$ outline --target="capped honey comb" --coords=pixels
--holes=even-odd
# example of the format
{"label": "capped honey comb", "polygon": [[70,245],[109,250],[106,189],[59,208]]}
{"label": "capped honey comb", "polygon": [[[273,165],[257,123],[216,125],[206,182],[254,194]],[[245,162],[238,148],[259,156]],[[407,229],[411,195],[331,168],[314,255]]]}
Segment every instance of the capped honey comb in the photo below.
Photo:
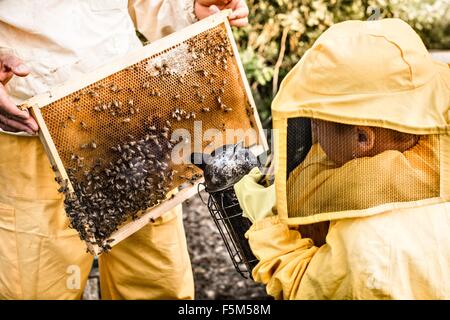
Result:
{"label": "capped honey comb", "polygon": [[[56,179],[60,184],[60,192],[65,193],[66,210],[72,225],[87,243],[90,251],[97,254],[111,249],[111,247],[193,194],[202,175],[201,171],[191,164],[174,162],[172,156],[176,149],[189,144],[192,152],[197,151],[194,142],[195,135],[202,134],[209,129],[216,129],[222,137],[211,142],[200,137],[202,147],[216,148],[224,143],[237,143],[242,137],[236,136],[230,141],[225,139],[230,129],[255,130],[255,135],[246,136],[245,144],[267,146],[227,19],[227,13],[222,12],[199,22],[183,30],[151,44],[81,78],[26,101],[24,105],[30,107],[40,126],[40,136],[55,170]],[[181,138],[173,134],[182,129],[189,134]],[[169,192],[181,186],[187,187],[176,194]]]}

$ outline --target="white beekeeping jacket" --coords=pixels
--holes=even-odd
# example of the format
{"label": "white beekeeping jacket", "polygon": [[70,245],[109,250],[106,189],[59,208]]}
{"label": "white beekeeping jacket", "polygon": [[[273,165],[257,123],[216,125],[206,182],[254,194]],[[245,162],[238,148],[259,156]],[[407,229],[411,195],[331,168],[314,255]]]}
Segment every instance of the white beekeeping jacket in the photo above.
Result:
{"label": "white beekeeping jacket", "polygon": [[111,59],[142,46],[135,32],[136,28],[151,41],[155,40],[194,22],[193,0],[110,0],[106,1],[92,0],[45,0],[41,1],[25,0],[1,0],[0,5],[0,54],[5,52],[14,54],[23,60],[32,71],[26,78],[14,77],[7,85],[8,91],[14,102],[18,104],[33,96],[47,91],[53,86],[60,84],[81,73],[89,72],[106,63]]}

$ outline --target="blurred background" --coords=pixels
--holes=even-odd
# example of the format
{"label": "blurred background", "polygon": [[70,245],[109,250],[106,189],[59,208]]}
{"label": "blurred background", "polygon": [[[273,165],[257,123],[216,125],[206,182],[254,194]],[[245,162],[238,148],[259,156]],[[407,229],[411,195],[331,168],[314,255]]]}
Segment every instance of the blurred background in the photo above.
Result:
{"label": "blurred background", "polygon": [[[420,35],[427,48],[450,63],[450,0],[359,0],[355,1],[341,0],[324,1],[320,0],[247,0],[250,12],[248,27],[233,30],[241,57],[263,125],[266,129],[271,127],[270,104],[283,78],[324,30],[335,23],[351,19],[370,20],[391,17],[401,18],[410,24]],[[197,195],[183,205],[184,219],[189,251],[191,258],[196,288],[196,299],[268,299],[264,287],[240,276],[235,270],[217,229],[206,207]],[[85,290],[84,299],[99,299],[98,282],[98,270],[94,267],[88,284]]]}
{"label": "blurred background", "polygon": [[246,0],[250,11],[249,24],[246,28],[234,29],[234,34],[239,47],[240,53],[264,127],[268,128],[271,124],[270,111],[270,103],[283,78],[287,73],[298,61],[304,53],[314,42],[322,32],[335,23],[347,20],[371,20],[394,17],[402,19],[417,31],[427,48],[435,50],[450,50],[450,0],[359,0],[355,1],[343,0],[324,1],[320,0]]}

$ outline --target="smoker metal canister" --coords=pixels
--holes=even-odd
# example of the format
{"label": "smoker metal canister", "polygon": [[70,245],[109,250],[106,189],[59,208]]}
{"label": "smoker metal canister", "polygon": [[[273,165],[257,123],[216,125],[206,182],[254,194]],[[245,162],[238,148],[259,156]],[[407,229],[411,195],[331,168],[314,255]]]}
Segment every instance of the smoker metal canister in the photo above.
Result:
{"label": "smoker metal canister", "polygon": [[238,181],[255,167],[259,165],[257,158],[252,154],[250,150],[242,146],[242,144],[226,145],[215,150],[211,155],[199,154],[192,154],[193,162],[204,171],[205,183],[205,189],[209,194],[207,205],[211,215],[223,239],[236,270],[245,278],[251,275],[251,271],[258,262],[251,250],[248,241],[245,237],[245,234],[252,224],[250,220],[242,216],[242,211],[233,187]]}

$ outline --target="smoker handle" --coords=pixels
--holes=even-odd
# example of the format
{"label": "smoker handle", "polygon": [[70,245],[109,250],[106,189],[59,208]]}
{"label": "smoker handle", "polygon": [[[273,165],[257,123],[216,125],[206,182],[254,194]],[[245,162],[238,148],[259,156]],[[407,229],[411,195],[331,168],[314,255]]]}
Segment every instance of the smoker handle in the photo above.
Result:
{"label": "smoker handle", "polygon": [[269,186],[274,183],[274,175],[275,165],[273,160],[273,156],[274,155],[270,154],[267,159],[265,164],[262,168],[262,170],[261,170],[263,174],[259,180],[258,179],[258,184],[268,187]]}
{"label": "smoker handle", "polygon": [[191,153],[190,159],[192,164],[193,164],[199,168],[203,171],[204,171],[207,165],[208,160],[210,156],[211,155],[201,153],[193,152],[195,153]]}

